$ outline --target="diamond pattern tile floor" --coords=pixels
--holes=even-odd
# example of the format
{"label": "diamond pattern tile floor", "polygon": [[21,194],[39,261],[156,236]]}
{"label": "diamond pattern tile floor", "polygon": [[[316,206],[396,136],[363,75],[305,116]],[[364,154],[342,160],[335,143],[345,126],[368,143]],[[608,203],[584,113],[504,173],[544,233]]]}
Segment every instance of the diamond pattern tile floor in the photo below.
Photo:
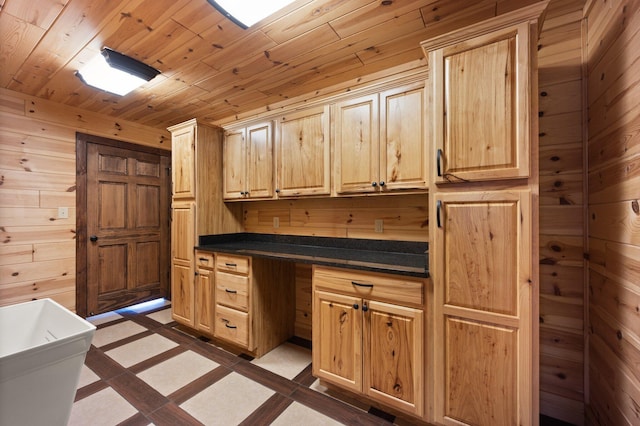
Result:
{"label": "diamond pattern tile floor", "polygon": [[294,340],[285,343],[259,359],[229,352],[201,337],[196,336],[172,321],[169,304],[164,303],[146,308],[125,309],[90,319],[98,328],[94,342],[86,357],[70,420],[71,425],[175,425],[269,425],[330,425],[347,424],[370,425],[412,424],[384,413],[369,414],[370,407],[360,404],[352,405],[329,395],[311,374],[311,353],[308,342]]}

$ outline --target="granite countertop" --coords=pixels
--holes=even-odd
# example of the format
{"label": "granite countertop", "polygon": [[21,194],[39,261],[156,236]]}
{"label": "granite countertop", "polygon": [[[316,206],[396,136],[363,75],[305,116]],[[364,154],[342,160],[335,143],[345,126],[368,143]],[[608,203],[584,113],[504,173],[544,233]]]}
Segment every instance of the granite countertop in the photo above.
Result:
{"label": "granite countertop", "polygon": [[245,233],[200,236],[197,249],[202,250],[237,254],[286,260],[302,263],[307,263],[405,275],[419,277],[428,277],[428,242],[395,241],[280,235]]}

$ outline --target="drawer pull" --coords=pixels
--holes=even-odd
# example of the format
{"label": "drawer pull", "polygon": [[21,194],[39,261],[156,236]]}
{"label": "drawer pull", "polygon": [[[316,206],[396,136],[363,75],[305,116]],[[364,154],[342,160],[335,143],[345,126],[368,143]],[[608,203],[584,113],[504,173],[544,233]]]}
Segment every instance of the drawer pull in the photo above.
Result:
{"label": "drawer pull", "polygon": [[227,323],[225,323],[225,327],[231,329],[235,329],[238,327],[236,326],[230,325]]}
{"label": "drawer pull", "polygon": [[226,263],[224,264],[228,267],[237,267],[237,264],[235,263]]}
{"label": "drawer pull", "polygon": [[237,294],[237,291],[235,290],[225,289],[225,292],[232,294]]}
{"label": "drawer pull", "polygon": [[360,283],[355,281],[351,281],[352,285],[360,287],[373,288],[374,286],[374,284]]}
{"label": "drawer pull", "polygon": [[209,259],[207,258],[201,257],[200,256],[199,261],[204,262],[208,262]]}

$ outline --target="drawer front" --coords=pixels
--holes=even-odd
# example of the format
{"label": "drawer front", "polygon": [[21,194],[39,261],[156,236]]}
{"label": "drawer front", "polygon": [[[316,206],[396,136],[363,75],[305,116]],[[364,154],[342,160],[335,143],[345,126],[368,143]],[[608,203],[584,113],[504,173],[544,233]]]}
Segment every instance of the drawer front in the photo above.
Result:
{"label": "drawer front", "polygon": [[249,295],[249,278],[245,276],[235,275],[218,271],[216,273],[216,289],[215,291],[216,303],[244,311],[248,311]]}
{"label": "drawer front", "polygon": [[218,253],[216,257],[216,270],[230,272],[239,274],[248,275],[250,268],[250,258],[246,257]]}
{"label": "drawer front", "polygon": [[214,254],[210,252],[196,251],[196,266],[198,267],[210,269],[214,269]]}
{"label": "drawer front", "polygon": [[249,346],[249,316],[247,313],[228,308],[221,305],[216,305],[215,322],[215,326],[214,333],[215,337],[222,339],[248,349],[252,350]]}
{"label": "drawer front", "polygon": [[424,304],[424,290],[426,279],[422,279],[386,274],[368,273],[370,272],[335,268],[319,267],[314,267],[313,276],[313,288],[320,288],[358,296],[364,298],[420,307]]}

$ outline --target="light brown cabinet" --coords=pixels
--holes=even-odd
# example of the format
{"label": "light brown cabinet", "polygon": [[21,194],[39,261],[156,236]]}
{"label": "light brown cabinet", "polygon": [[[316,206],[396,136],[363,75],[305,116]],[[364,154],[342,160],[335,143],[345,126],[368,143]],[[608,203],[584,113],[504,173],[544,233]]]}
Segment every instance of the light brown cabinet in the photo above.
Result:
{"label": "light brown cabinet", "polygon": [[424,366],[425,362],[424,345],[424,288],[428,281],[359,271],[335,269],[315,266],[313,273],[313,320],[312,324],[313,342],[313,374],[324,381],[370,398],[394,408],[420,417],[424,415]]}
{"label": "light brown cabinet", "polygon": [[539,423],[538,314],[536,304],[539,289],[538,266],[537,222],[538,174],[537,170],[536,49],[538,19],[548,3],[540,2],[527,7],[422,43],[431,71],[431,137],[435,144],[432,156],[435,164],[430,192],[430,273],[434,284],[433,349],[433,421],[438,424],[503,425],[533,425]]}
{"label": "light brown cabinet", "polygon": [[196,273],[194,297],[194,304],[195,308],[194,319],[194,328],[203,332],[209,335],[213,335],[213,315],[215,303],[214,294],[214,257],[212,253],[201,251],[196,251],[195,255],[196,259]]}
{"label": "light brown cabinet", "polygon": [[171,265],[172,311],[173,318],[182,324],[207,332],[206,318],[200,316],[207,308],[203,305],[202,292],[201,279],[196,283],[196,267],[195,246],[200,235],[236,232],[241,231],[241,205],[226,206],[223,202],[222,195],[222,129],[201,125],[195,120],[191,120],[168,129],[172,134],[172,182]]}
{"label": "light brown cabinet", "polygon": [[226,131],[224,142],[224,200],[253,199],[274,198],[273,133],[273,124],[270,120],[263,123]]}
{"label": "light brown cabinet", "polygon": [[376,193],[397,190],[427,189],[428,183],[427,171],[428,157],[427,146],[425,142],[425,108],[424,83],[418,83],[339,102],[336,104],[334,121],[335,125],[335,162],[334,169],[336,194],[359,193]]}
{"label": "light brown cabinet", "polygon": [[326,195],[330,195],[330,128],[329,105],[289,113],[279,119],[276,142],[276,192],[279,197],[284,197]]}
{"label": "light brown cabinet", "polygon": [[221,253],[215,255],[215,313],[214,336],[247,351],[258,358],[285,341],[293,335],[293,329],[295,313],[295,264],[286,262]]}

